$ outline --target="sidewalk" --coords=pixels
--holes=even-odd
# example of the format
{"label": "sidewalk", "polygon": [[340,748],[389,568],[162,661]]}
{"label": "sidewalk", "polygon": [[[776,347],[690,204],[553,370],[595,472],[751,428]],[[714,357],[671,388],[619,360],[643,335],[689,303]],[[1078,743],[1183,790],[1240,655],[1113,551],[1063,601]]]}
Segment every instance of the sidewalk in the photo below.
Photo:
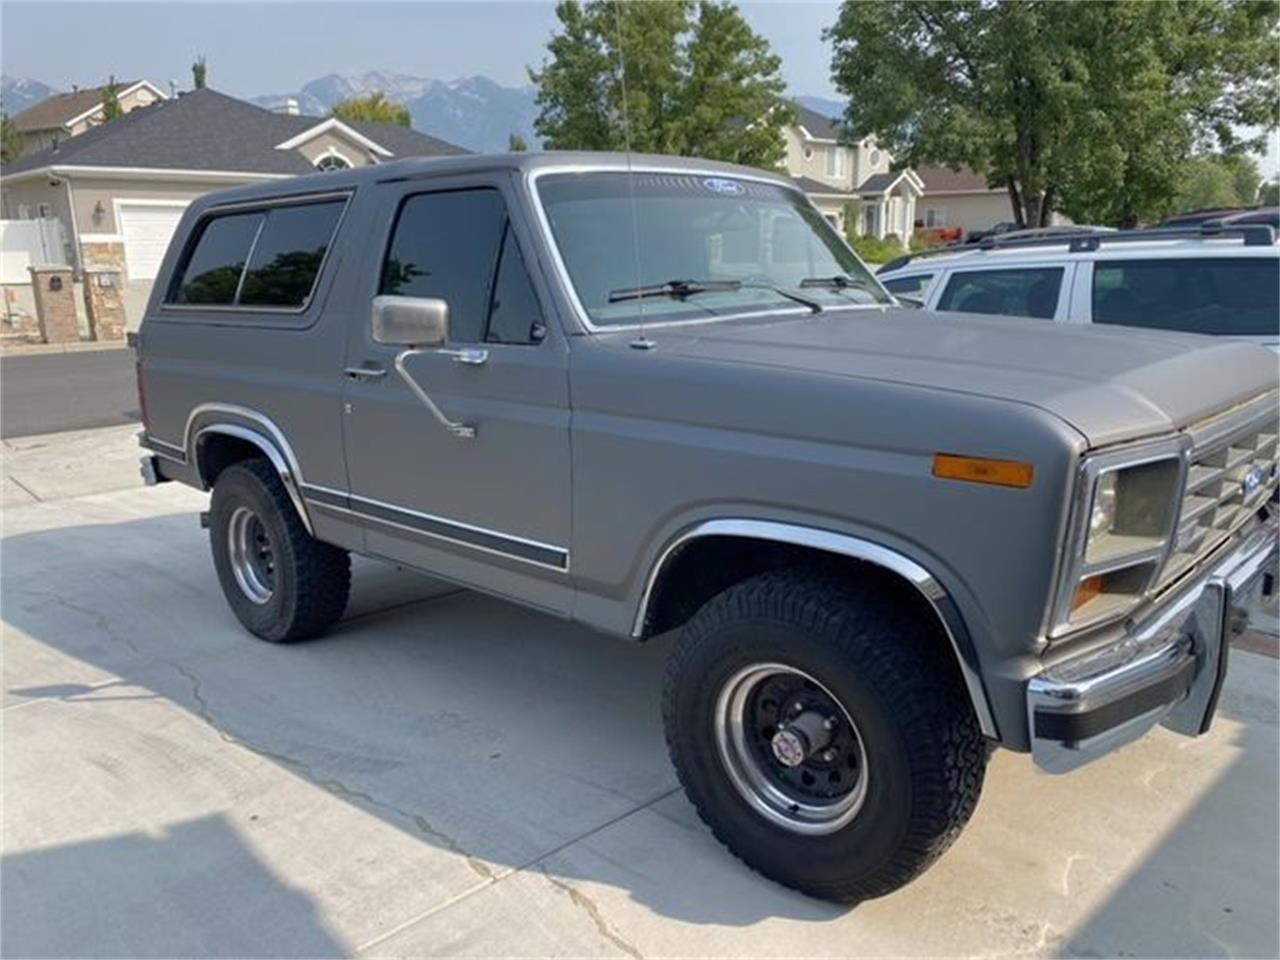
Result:
{"label": "sidewalk", "polygon": [[6,508],[45,501],[59,500],[142,485],[139,469],[140,450],[134,439],[140,428],[137,424],[14,438],[0,441],[0,468],[3,472],[0,494],[0,507]]}

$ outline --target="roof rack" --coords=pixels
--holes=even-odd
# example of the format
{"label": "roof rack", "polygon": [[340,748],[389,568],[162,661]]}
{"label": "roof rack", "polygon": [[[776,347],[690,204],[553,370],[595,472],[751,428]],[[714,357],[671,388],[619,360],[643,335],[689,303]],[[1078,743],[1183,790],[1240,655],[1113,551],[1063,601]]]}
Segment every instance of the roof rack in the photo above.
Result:
{"label": "roof rack", "polygon": [[972,244],[941,247],[904,255],[888,262],[876,272],[882,274],[896,270],[919,258],[976,251],[1067,245],[1069,254],[1097,251],[1103,244],[1188,239],[1240,238],[1245,246],[1270,246],[1276,243],[1276,232],[1271,226],[1259,224],[1245,224],[1235,225],[1210,222],[1186,227],[1152,228],[1134,230],[1047,234],[1040,236],[1019,236],[1005,239],[999,236],[984,239]]}

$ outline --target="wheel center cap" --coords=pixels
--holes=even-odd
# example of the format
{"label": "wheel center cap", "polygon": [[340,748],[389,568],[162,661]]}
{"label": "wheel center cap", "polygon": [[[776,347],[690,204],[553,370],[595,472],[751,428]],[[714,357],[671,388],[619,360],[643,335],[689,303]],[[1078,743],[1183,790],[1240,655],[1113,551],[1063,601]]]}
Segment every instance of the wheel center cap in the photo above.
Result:
{"label": "wheel center cap", "polygon": [[785,766],[794,767],[802,764],[809,753],[807,739],[802,732],[791,729],[777,731],[771,740],[771,748],[776,759]]}

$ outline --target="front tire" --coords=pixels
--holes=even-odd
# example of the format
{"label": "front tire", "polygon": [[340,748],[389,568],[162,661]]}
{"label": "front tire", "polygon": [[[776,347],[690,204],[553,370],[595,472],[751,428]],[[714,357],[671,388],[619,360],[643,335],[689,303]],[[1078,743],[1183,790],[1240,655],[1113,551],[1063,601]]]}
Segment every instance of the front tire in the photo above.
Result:
{"label": "front tire", "polygon": [[314,539],[306,531],[274,467],[266,459],[252,459],[233,464],[218,475],[212,494],[209,525],[213,560],[226,600],[244,627],[263,640],[279,643],[302,641],[320,635],[340,617],[345,608],[350,590],[350,559],[346,551]]}
{"label": "front tire", "polygon": [[912,881],[946,850],[972,815],[981,791],[987,751],[963,687],[931,635],[937,628],[911,599],[877,581],[860,585],[827,573],[781,570],[757,575],[718,594],[686,624],[669,660],[664,688],[664,718],[669,752],[686,792],[713,833],[739,858],[771,879],[815,897],[849,903],[882,896]]}

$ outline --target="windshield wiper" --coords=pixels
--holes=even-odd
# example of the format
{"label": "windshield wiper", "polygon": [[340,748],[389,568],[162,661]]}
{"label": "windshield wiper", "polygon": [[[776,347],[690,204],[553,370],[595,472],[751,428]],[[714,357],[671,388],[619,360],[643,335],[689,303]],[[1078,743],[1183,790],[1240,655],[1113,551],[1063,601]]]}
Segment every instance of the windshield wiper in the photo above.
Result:
{"label": "windshield wiper", "polygon": [[721,291],[733,291],[741,288],[741,283],[737,281],[723,280],[708,280],[676,279],[657,284],[626,288],[615,289],[608,294],[608,302],[613,303],[636,299],[667,297],[682,298],[699,293]]}
{"label": "windshield wiper", "polygon": [[818,277],[801,279],[799,286],[803,288],[824,288],[842,290],[851,288],[870,291],[871,287],[866,281],[842,274],[829,277]]}
{"label": "windshield wiper", "polygon": [[805,306],[815,313],[821,312],[823,308],[821,304],[809,298],[769,284],[732,280],[706,280],[676,279],[657,284],[628,288],[615,289],[608,294],[608,302],[613,303],[636,299],[666,297],[681,299],[694,294],[709,292],[729,292],[744,289],[764,289]]}

